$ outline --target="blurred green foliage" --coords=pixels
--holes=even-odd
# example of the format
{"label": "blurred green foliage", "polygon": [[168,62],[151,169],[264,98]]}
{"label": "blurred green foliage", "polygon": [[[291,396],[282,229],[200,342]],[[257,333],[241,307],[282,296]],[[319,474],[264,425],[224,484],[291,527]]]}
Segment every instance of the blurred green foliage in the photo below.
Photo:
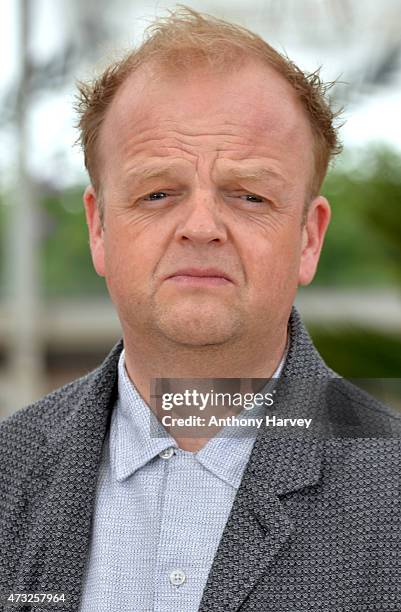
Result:
{"label": "blurred green foliage", "polygon": [[308,328],[317,349],[329,366],[342,376],[349,378],[401,378],[401,337],[387,334],[352,326],[340,327],[316,327],[309,325]]}
{"label": "blurred green foliage", "polygon": [[342,163],[341,168],[331,171],[326,178],[322,191],[332,205],[332,218],[327,234],[314,284],[322,286],[363,287],[401,286],[401,156],[390,150],[372,148],[361,158],[354,162]]}
{"label": "blurred green foliage", "polygon": [[[331,203],[333,214],[322,253],[314,285],[348,288],[376,287],[379,292],[382,287],[401,287],[401,156],[393,151],[381,148],[372,148],[356,160],[345,160],[338,169],[332,171],[328,174],[322,191]],[[319,352],[330,366],[344,377],[378,378],[401,377],[401,335],[391,335],[357,327],[308,327]]]}
{"label": "blurred green foliage", "polygon": [[82,201],[83,188],[79,187],[65,191],[59,195],[51,195],[44,198],[42,204],[46,229],[43,241],[42,258],[42,279],[44,294],[49,297],[54,296],[89,296],[106,295],[106,288],[104,279],[98,276],[93,267],[90,254],[88,234],[86,223],[84,208]]}

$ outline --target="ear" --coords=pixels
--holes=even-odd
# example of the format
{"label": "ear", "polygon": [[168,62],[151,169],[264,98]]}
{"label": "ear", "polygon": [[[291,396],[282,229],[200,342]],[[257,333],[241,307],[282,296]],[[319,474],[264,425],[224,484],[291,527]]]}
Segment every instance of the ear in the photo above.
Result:
{"label": "ear", "polygon": [[318,196],[310,204],[305,223],[302,232],[302,247],[299,272],[298,285],[308,285],[313,279],[315,275],[325,235],[331,216],[331,210],[327,199],[322,196]]}
{"label": "ear", "polygon": [[85,208],[86,220],[89,232],[89,241],[92,259],[94,267],[98,275],[105,276],[104,249],[104,231],[101,222],[99,212],[99,203],[94,189],[92,185],[89,185],[85,190],[83,197],[83,200]]}

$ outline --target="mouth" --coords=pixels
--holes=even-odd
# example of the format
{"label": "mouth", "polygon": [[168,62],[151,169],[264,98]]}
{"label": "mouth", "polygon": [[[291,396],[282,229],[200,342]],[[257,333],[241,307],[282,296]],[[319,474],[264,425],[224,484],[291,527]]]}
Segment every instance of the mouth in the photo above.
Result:
{"label": "mouth", "polygon": [[211,268],[207,269],[192,269],[186,269],[180,270],[169,276],[165,280],[187,286],[212,287],[219,287],[231,284],[234,284],[230,277],[223,272],[219,270]]}

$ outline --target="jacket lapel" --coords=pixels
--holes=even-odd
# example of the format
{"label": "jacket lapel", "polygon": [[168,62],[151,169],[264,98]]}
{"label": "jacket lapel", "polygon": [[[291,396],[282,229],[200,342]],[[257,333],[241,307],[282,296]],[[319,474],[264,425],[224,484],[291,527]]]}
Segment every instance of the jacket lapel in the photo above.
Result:
{"label": "jacket lapel", "polygon": [[254,472],[249,463],[244,475],[218,548],[198,612],[210,612],[220,610],[231,612],[238,610],[261,576],[268,571],[276,556],[282,550],[293,530],[293,526],[280,501],[279,496],[313,485],[319,480],[321,465],[321,443],[316,440],[278,439],[268,441],[264,450],[261,445],[253,452]]}

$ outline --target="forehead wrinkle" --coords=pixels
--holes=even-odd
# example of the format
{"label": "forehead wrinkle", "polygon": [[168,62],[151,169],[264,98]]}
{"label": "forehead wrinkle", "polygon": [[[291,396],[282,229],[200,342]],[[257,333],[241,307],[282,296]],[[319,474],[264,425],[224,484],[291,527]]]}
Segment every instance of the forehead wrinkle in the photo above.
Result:
{"label": "forehead wrinkle", "polygon": [[237,134],[226,132],[222,130],[214,132],[210,131],[189,133],[189,131],[181,130],[180,132],[171,130],[163,132],[158,125],[157,132],[154,126],[148,130],[142,130],[134,135],[136,137],[126,140],[123,135],[118,143],[118,147],[124,157],[128,157],[135,154],[135,152],[145,147],[152,148],[174,149],[181,150],[192,156],[197,149],[204,149],[210,151],[216,150],[216,137],[222,139],[218,143],[218,148],[225,148],[239,146],[251,146],[254,140],[251,135],[245,133]]}
{"label": "forehead wrinkle", "polygon": [[[158,110],[154,109],[152,117],[152,111],[148,108],[146,114],[140,120],[137,116],[136,122],[141,132],[146,133],[146,131],[159,131],[163,134],[175,136],[175,135],[193,137],[200,136],[237,135],[239,127],[242,131],[252,126],[245,123],[239,126],[237,122],[232,122],[227,119],[227,108],[223,113],[216,110],[212,120],[207,120],[195,114],[190,114],[186,113],[186,118],[175,119],[165,118],[160,118],[155,121],[154,113]],[[221,114],[221,119],[218,118]]]}
{"label": "forehead wrinkle", "polygon": [[[122,152],[123,156],[130,154],[132,149],[147,144],[151,146],[153,142],[160,146],[170,146],[193,147],[199,140],[220,137],[225,141],[235,146],[235,143],[248,145],[254,141],[256,134],[250,123],[240,124],[224,119],[220,125],[218,121],[212,124],[191,117],[187,122],[168,119],[156,119],[152,114],[148,117],[149,109],[147,109],[145,116],[139,117],[136,112],[129,117],[127,113],[110,118],[109,125],[103,127],[116,148]],[[127,135],[132,129],[132,137],[127,139]]]}

